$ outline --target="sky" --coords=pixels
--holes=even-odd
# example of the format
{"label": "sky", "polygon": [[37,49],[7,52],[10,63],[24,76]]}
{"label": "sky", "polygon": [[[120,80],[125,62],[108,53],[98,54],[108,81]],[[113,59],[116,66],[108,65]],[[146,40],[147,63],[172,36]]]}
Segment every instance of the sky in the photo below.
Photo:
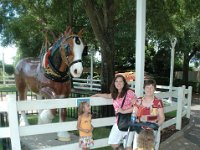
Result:
{"label": "sky", "polygon": [[13,60],[14,62],[13,57],[17,56],[16,55],[17,49],[16,47],[12,45],[13,46],[3,47],[0,46],[0,61],[2,61],[3,55],[4,53],[4,60],[5,64],[13,64]]}

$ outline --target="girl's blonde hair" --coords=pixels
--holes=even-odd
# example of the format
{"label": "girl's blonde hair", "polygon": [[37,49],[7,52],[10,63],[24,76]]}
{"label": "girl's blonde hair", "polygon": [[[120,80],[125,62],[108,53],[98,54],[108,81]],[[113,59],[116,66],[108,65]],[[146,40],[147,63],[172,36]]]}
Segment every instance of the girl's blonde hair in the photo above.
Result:
{"label": "girl's blonde hair", "polygon": [[89,104],[85,101],[84,101],[80,103],[78,110],[78,115],[82,115],[84,112],[84,106],[85,108],[86,104]]}
{"label": "girl's blonde hair", "polygon": [[142,130],[138,136],[137,143],[137,147],[139,147],[135,150],[153,150],[154,148],[154,135],[153,130]]}

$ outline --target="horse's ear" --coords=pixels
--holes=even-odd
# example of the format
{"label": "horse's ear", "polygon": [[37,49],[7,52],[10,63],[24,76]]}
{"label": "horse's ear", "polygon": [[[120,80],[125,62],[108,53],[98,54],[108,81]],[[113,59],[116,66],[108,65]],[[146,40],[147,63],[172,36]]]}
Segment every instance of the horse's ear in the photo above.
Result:
{"label": "horse's ear", "polygon": [[65,36],[73,34],[72,32],[72,28],[69,26],[67,26],[65,31],[64,34]]}
{"label": "horse's ear", "polygon": [[83,33],[83,29],[82,29],[78,32],[78,36],[81,37],[82,37]]}

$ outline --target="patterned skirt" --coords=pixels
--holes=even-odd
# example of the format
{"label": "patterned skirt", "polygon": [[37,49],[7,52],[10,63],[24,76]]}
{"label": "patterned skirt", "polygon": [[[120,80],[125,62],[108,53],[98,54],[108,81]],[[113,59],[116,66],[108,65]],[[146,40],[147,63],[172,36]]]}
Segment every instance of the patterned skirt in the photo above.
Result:
{"label": "patterned skirt", "polygon": [[88,137],[80,137],[79,142],[79,146],[82,148],[92,148],[94,145],[94,141],[91,136],[86,136]]}

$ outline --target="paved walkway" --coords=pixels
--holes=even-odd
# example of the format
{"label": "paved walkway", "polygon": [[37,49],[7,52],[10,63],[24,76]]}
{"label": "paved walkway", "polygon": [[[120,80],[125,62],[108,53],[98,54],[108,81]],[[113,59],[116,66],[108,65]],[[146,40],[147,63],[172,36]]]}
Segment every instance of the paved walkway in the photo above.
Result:
{"label": "paved walkway", "polygon": [[77,138],[79,137],[73,134],[70,134],[71,140],[72,141],[66,142],[59,141],[55,138],[57,138],[57,133],[47,133],[49,134],[44,134],[36,135],[21,137],[21,140],[22,150],[32,150],[48,148],[56,146],[59,146],[68,144],[73,143],[77,143],[79,138]]}
{"label": "paved walkway", "polygon": [[193,104],[191,107],[191,119],[189,124],[180,131],[179,131],[174,134],[169,138],[163,142],[161,143],[160,148],[159,150],[200,150],[200,104]]}

